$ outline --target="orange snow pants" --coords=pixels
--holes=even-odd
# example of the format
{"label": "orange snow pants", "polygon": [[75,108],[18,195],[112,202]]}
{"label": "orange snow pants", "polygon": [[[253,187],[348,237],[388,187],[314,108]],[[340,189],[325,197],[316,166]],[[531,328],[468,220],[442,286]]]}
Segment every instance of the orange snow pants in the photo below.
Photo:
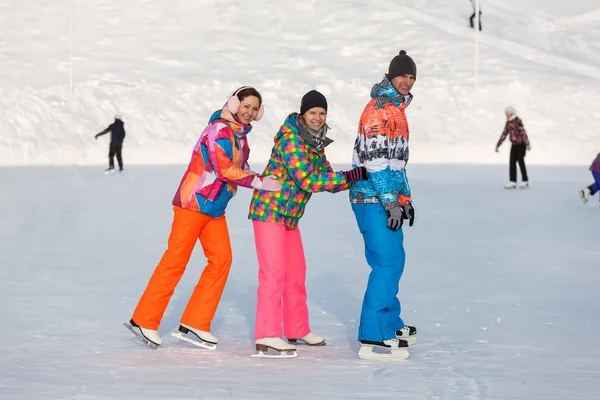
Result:
{"label": "orange snow pants", "polygon": [[201,275],[200,279],[191,296],[181,319],[181,323],[194,328],[205,331],[210,331],[210,324],[213,318],[225,286],[232,262],[232,253],[229,235],[225,216],[214,218],[202,213],[185,209],[175,206],[172,227],[168,242],[168,247],[153,274],[136,308],[132,317],[135,323],[144,328],[157,330],[164,313],[176,286],[183,275],[197,240],[199,239],[201,243],[208,262]]}

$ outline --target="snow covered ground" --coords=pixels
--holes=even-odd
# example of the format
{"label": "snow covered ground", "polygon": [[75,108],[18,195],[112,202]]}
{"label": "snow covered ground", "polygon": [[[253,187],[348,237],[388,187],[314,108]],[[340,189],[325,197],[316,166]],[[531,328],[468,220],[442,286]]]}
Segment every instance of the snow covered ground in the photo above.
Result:
{"label": "snow covered ground", "polygon": [[295,360],[258,360],[252,358],[257,266],[251,224],[246,217],[251,192],[242,188],[227,212],[234,252],[234,265],[212,328],[222,342],[214,352],[192,347],[170,336],[206,261],[198,247],[174,295],[159,330],[165,345],[154,352],[137,341],[124,327],[166,245],[172,216],[170,203],[184,166],[130,167],[124,175],[103,176],[101,167],[8,167],[0,169],[0,183],[4,188],[0,203],[0,399],[444,399],[448,400],[495,399],[592,400],[600,395],[600,346],[598,342],[600,269],[597,230],[600,211],[597,198],[584,207],[576,192],[591,179],[585,168],[538,166],[531,167],[532,189],[507,191],[500,187],[507,175],[506,166],[413,165],[409,170],[417,214],[415,226],[406,230],[407,267],[400,288],[404,319],[419,328],[419,342],[410,348],[410,358],[399,363],[358,360],[357,323],[369,269],[364,260],[361,239],[345,193],[314,195],[301,226],[308,263],[309,308],[312,328],[327,337],[327,347],[301,349]]}
{"label": "snow covered ground", "polygon": [[123,114],[129,134],[124,149],[127,163],[146,164],[186,163],[190,148],[210,115],[241,84],[255,85],[265,96],[266,117],[252,131],[253,161],[266,161],[274,134],[287,114],[298,109],[301,96],[314,87],[328,96],[331,132],[338,145],[328,155],[334,160],[348,164],[359,115],[368,99],[370,88],[385,72],[391,58],[403,47],[416,61],[419,68],[414,101],[408,109],[411,132],[412,163],[505,163],[505,158],[492,152],[504,123],[503,109],[510,104],[517,108],[530,134],[533,148],[528,161],[538,164],[587,164],[600,148],[597,137],[600,114],[596,103],[600,93],[600,10],[597,0],[483,0],[478,91],[474,91],[474,33],[466,24],[471,11],[468,0],[391,0],[281,1],[259,0],[244,2],[229,0],[98,0],[74,1],[74,96],[68,96],[69,38],[72,0],[0,0],[0,165],[61,164],[105,164],[106,138],[94,142],[93,135],[106,127],[116,111]]}

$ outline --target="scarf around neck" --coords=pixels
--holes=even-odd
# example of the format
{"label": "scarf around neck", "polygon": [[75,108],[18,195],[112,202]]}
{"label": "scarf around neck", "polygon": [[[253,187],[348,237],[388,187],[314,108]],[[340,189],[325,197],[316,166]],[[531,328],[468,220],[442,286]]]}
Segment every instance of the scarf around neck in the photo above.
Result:
{"label": "scarf around neck", "polygon": [[323,149],[328,145],[334,141],[326,137],[326,134],[329,128],[326,123],[319,129],[315,129],[306,124],[304,120],[301,116],[298,116],[298,126],[302,136],[319,151]]}

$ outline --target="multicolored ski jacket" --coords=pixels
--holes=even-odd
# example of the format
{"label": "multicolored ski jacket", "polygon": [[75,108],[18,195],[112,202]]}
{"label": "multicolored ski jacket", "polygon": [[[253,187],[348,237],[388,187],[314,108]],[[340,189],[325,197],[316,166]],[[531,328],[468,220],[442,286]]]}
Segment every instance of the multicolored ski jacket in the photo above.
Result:
{"label": "multicolored ski jacket", "polygon": [[411,193],[407,178],[405,169],[409,156],[409,131],[405,111],[412,98],[411,94],[404,96],[397,92],[385,76],[380,83],[374,85],[371,91],[371,99],[365,108],[360,118],[357,137],[355,142],[353,156],[353,167],[364,166],[367,170],[368,180],[350,183],[350,202],[355,203],[381,203],[386,210],[399,205],[404,205],[411,201]]}
{"label": "multicolored ski jacket", "polygon": [[212,114],[209,124],[202,133],[195,146],[187,169],[173,200],[173,205],[206,214],[213,217],[222,217],[229,201],[236,193],[238,185],[251,188],[253,180],[259,175],[250,170],[247,162],[250,151],[246,136],[253,126],[240,124],[226,107]]}
{"label": "multicolored ski jacket", "polygon": [[593,162],[590,167],[590,171],[600,173],[600,153],[598,153],[598,154]]}
{"label": "multicolored ski jacket", "polygon": [[349,189],[342,172],[334,172],[326,158],[324,150],[319,150],[301,135],[298,125],[298,113],[292,113],[285,120],[275,137],[271,155],[262,176],[275,175],[284,187],[278,192],[272,192],[261,190],[255,190],[251,202],[249,212],[249,218],[253,220],[277,223],[283,224],[290,229],[296,228],[300,219],[304,213],[305,207],[313,193],[326,191],[331,192],[336,192]]}
{"label": "multicolored ski jacket", "polygon": [[515,116],[512,120],[507,120],[503,133],[497,143],[496,147],[500,147],[500,146],[508,135],[511,143],[514,144],[524,144],[529,146],[530,144],[528,137],[523,124],[519,117]]}

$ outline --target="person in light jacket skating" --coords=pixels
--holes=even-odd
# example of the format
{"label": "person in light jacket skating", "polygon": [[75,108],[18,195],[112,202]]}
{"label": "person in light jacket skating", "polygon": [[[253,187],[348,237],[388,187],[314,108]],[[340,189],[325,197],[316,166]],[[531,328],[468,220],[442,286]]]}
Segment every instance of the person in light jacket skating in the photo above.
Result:
{"label": "person in light jacket skating", "polygon": [[[509,162],[509,182],[503,186],[507,189],[513,189],[518,187],[523,189],[529,187],[529,181],[525,163],[526,152],[531,150],[530,142],[522,121],[518,116],[514,107],[508,106],[505,111],[507,121],[503,132],[496,145],[495,151],[497,152],[507,136],[512,144]],[[517,186],[517,163],[521,172],[522,181]]]}

